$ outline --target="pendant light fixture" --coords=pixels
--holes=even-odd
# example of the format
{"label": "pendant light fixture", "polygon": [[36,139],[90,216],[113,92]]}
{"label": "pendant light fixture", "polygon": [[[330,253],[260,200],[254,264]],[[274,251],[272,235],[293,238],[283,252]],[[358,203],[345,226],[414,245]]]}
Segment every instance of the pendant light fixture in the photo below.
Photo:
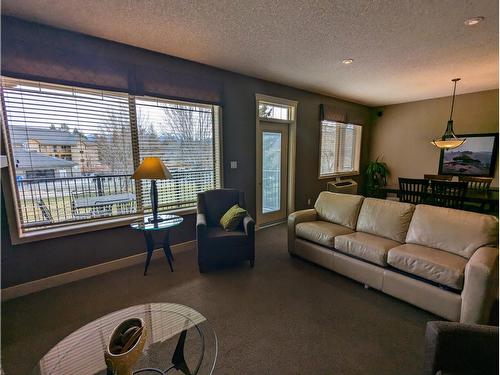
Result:
{"label": "pendant light fixture", "polygon": [[452,118],[454,106],[456,87],[457,83],[461,78],[456,78],[451,80],[454,82],[454,86],[450,116],[450,118],[447,124],[446,130],[442,137],[431,141],[433,145],[440,149],[453,149],[458,147],[463,144],[467,140],[464,138],[457,138],[453,130],[453,122]]}

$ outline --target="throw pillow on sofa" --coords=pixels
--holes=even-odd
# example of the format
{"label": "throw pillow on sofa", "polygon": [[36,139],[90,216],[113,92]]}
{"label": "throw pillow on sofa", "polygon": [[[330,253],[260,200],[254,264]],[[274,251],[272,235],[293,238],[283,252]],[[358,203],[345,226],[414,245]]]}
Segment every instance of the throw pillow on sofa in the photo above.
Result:
{"label": "throw pillow on sofa", "polygon": [[235,204],[224,214],[220,220],[221,225],[225,231],[231,231],[236,229],[240,223],[242,219],[246,216],[247,212],[246,210],[242,208],[237,204]]}

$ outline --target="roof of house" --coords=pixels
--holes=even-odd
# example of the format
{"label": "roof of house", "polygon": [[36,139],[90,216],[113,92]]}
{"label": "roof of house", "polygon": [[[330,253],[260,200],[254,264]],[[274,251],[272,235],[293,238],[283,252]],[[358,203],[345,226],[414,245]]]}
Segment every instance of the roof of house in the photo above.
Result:
{"label": "roof of house", "polygon": [[70,168],[78,164],[74,162],[50,156],[45,154],[34,151],[30,151],[24,150],[20,148],[14,148],[13,152],[14,156],[14,160],[16,164],[16,169],[43,169],[66,168]]}
{"label": "roof of house", "polygon": [[25,143],[29,140],[35,140],[43,145],[67,145],[72,146],[77,145],[81,138],[85,142],[87,141],[86,137],[83,135],[69,131],[39,127],[27,126],[12,126],[9,128],[10,132],[10,136],[14,144],[21,144]]}

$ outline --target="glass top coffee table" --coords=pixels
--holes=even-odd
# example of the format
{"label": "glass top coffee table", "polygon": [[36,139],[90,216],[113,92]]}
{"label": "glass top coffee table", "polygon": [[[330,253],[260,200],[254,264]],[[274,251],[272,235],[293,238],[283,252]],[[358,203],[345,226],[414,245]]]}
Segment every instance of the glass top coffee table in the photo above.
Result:
{"label": "glass top coffee table", "polygon": [[104,355],[111,334],[115,327],[126,319],[136,317],[144,320],[146,328],[146,341],[141,356],[134,366],[132,373],[144,375],[157,374],[174,374],[199,375],[212,374],[215,367],[218,349],[217,336],[205,318],[193,308],[181,305],[166,303],[152,303],[131,307],[108,314],[84,326],[68,336],[51,349],[39,362],[34,370],[33,374],[109,375],[107,371]]}

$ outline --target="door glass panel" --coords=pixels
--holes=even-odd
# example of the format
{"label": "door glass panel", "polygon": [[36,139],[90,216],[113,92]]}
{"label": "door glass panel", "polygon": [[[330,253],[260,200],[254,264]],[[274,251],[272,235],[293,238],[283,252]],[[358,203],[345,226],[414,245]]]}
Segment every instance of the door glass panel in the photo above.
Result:
{"label": "door glass panel", "polygon": [[271,132],[262,132],[262,148],[263,152],[262,159],[262,212],[267,213],[281,210],[280,209],[281,175],[281,133]]}

